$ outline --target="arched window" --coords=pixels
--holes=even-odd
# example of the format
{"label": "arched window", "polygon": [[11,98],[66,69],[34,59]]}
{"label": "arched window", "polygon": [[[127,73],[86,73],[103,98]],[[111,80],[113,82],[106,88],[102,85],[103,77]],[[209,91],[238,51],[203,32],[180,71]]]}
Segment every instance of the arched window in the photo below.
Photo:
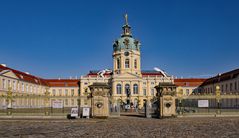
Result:
{"label": "arched window", "polygon": [[117,94],[121,94],[122,88],[121,84],[117,84],[116,88],[117,92]]}
{"label": "arched window", "polygon": [[131,85],[127,84],[125,86],[125,93],[126,95],[130,95],[130,86]]}
{"label": "arched window", "polygon": [[133,92],[134,94],[138,94],[138,86],[139,85],[135,84],[133,86]]}
{"label": "arched window", "polygon": [[130,68],[129,64],[130,62],[129,58],[128,60],[127,58],[125,61],[125,68]]}
{"label": "arched window", "polygon": [[134,68],[137,69],[137,59],[135,59],[134,62]]}
{"label": "arched window", "polygon": [[120,69],[120,59],[118,57],[117,62],[117,69]]}

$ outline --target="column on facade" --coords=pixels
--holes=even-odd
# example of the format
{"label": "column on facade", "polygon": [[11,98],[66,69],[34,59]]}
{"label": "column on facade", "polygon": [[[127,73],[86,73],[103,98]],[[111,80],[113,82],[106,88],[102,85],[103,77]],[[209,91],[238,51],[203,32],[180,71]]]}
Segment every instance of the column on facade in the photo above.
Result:
{"label": "column on facade", "polygon": [[146,90],[147,94],[146,92],[147,98],[148,101],[150,94],[150,82],[148,77],[147,80],[147,92]]}
{"label": "column on facade", "polygon": [[81,80],[80,83],[80,96],[83,96],[84,90],[83,84],[84,84]]}
{"label": "column on facade", "polygon": [[130,66],[131,72],[133,72],[134,68],[134,61],[133,54],[131,53]]}
{"label": "column on facade", "polygon": [[134,91],[133,93],[134,89],[133,88],[134,82],[130,81],[130,93],[131,91],[130,100],[132,103],[133,101]]}
{"label": "column on facade", "polygon": [[114,56],[113,60],[115,61],[113,63],[114,65],[113,64],[114,70],[117,70],[117,64],[116,66],[117,62],[117,57]]}
{"label": "column on facade", "polygon": [[113,79],[112,84],[112,96],[113,96],[117,95],[116,88],[116,83]]}
{"label": "column on facade", "polygon": [[122,99],[125,103],[124,99],[125,101],[125,82],[123,81],[121,81],[122,89]]}
{"label": "column on facade", "polygon": [[142,96],[143,94],[142,85],[142,81],[138,81],[138,96]]}
{"label": "column on facade", "polygon": [[121,58],[121,68],[120,66],[121,71],[125,69],[124,65],[125,57],[124,58],[123,53],[120,53],[120,58],[121,56],[120,60]]}

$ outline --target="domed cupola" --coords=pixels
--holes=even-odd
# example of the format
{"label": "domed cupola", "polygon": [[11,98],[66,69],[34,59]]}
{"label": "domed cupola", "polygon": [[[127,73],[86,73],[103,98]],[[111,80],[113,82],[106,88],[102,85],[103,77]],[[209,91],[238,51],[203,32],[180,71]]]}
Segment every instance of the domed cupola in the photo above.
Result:
{"label": "domed cupola", "polygon": [[129,26],[128,21],[128,17],[126,13],[125,18],[125,24],[122,28],[123,30],[123,34],[122,32],[121,38],[120,38],[114,42],[113,47],[113,49],[116,53],[116,51],[127,50],[125,51],[135,50],[140,51],[140,42],[137,40],[133,38],[132,37],[130,24]]}
{"label": "domed cupola", "polygon": [[141,75],[141,71],[140,50],[140,42],[132,37],[131,30],[131,28],[128,23],[128,17],[126,13],[125,18],[125,25],[123,25],[122,30],[123,28],[123,32],[120,38],[115,41],[113,45],[113,62],[114,68],[113,73],[116,74],[122,74],[129,73],[134,74],[139,76]]}

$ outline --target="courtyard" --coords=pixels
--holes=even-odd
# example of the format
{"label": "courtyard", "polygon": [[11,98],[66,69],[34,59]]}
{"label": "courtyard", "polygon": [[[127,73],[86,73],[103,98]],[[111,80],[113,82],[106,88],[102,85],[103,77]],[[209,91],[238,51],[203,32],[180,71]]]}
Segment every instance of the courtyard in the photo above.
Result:
{"label": "courtyard", "polygon": [[12,120],[0,120],[0,137],[35,137],[33,138],[55,137],[112,137],[110,138],[117,137],[235,137],[235,138],[239,136],[239,118],[232,118],[226,117],[222,118],[216,117],[207,118],[203,117],[193,118],[194,117],[184,118],[160,119],[149,119],[137,117],[123,116],[119,118],[99,119],[79,119],[75,120],[57,119],[28,119],[22,120],[18,119]]}

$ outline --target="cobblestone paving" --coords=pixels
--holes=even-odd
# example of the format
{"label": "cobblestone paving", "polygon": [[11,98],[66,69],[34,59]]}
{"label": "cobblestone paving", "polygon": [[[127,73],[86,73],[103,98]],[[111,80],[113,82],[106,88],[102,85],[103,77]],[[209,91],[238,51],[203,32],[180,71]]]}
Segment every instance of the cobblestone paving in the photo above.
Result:
{"label": "cobblestone paving", "polygon": [[65,137],[108,137],[112,138],[117,137],[155,137],[198,137],[202,138],[207,137],[239,137],[239,118],[185,118],[163,119],[164,120],[156,119],[149,119],[133,117],[120,117],[122,118],[100,119],[90,119],[68,120],[0,120],[0,137],[27,137],[31,138],[58,137],[58,138]]}

